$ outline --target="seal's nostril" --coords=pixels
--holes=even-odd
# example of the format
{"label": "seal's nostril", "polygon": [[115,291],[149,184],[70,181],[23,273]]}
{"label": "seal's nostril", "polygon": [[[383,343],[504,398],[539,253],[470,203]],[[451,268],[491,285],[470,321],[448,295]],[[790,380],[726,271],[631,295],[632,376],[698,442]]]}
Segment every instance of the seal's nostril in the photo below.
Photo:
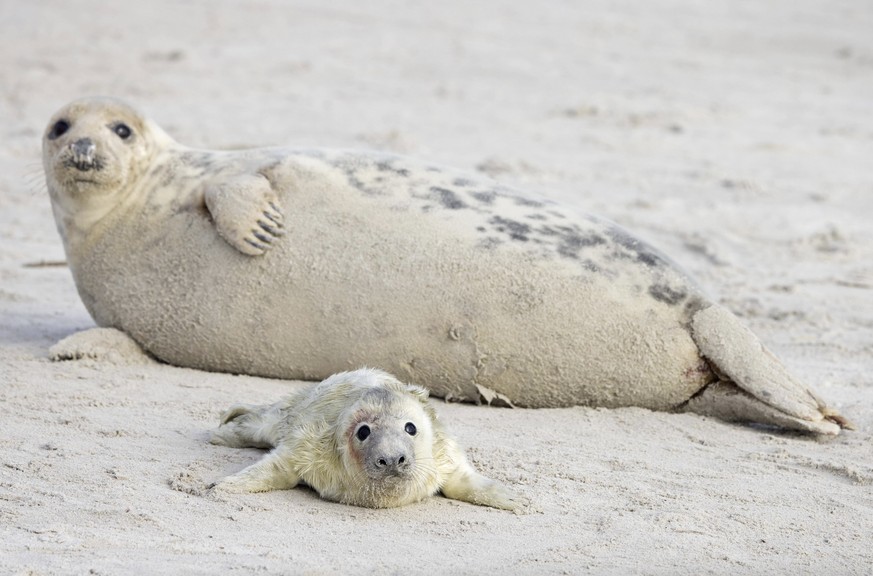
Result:
{"label": "seal's nostril", "polygon": [[380,466],[387,466],[387,463],[385,459],[384,458],[380,458],[377,463]]}
{"label": "seal's nostril", "polygon": [[398,464],[403,464],[405,461],[405,456],[400,456],[400,458],[398,460]]}

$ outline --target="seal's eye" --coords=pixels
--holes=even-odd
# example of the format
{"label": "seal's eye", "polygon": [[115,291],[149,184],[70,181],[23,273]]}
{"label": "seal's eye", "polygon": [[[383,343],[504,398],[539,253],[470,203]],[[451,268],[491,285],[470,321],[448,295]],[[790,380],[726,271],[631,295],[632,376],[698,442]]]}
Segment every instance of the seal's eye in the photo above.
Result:
{"label": "seal's eye", "polygon": [[363,441],[369,436],[371,432],[370,428],[366,425],[362,425],[356,432],[356,436],[358,440]]}
{"label": "seal's eye", "polygon": [[68,122],[64,120],[58,120],[52,127],[47,137],[49,140],[53,140],[59,137],[68,131],[70,126]]}
{"label": "seal's eye", "polygon": [[417,432],[417,428],[416,427],[412,422],[408,422],[407,424],[406,422],[405,429],[404,427],[405,432],[411,436],[415,436]]}
{"label": "seal's eye", "polygon": [[120,123],[114,126],[113,130],[121,139],[126,140],[131,136],[132,132],[130,128],[124,123]]}

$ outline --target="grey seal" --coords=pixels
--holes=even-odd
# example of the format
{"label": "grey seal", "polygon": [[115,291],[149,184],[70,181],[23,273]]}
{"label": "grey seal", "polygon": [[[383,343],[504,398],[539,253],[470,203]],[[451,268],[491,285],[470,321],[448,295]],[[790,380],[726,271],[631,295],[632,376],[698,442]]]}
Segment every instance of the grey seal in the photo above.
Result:
{"label": "grey seal", "polygon": [[446,497],[475,504],[514,510],[522,501],[503,485],[476,472],[455,440],[448,433],[428,400],[428,390],[418,386],[405,384],[384,372],[368,368],[333,375],[320,383],[306,386],[271,405],[235,405],[223,413],[220,426],[212,434],[210,442],[218,445],[272,449],[261,460],[214,485],[212,490],[220,492],[258,492],[292,488],[302,481],[328,500],[372,508],[396,507],[416,502],[440,492]]}
{"label": "grey seal", "polygon": [[[363,365],[378,367],[447,399],[530,407],[595,406],[638,406],[656,410],[687,410],[731,420],[748,420],[832,435],[851,424],[794,377],[732,313],[715,303],[671,260],[617,225],[486,180],[401,157],[368,152],[273,148],[232,151],[194,150],[178,144],[158,126],[124,103],[107,99],[83,99],[65,106],[51,118],[43,138],[44,169],[53,210],[78,292],[97,325],[123,331],[159,360],[185,367],[293,379],[316,380]],[[65,351],[88,345],[87,333],[64,343]]]}

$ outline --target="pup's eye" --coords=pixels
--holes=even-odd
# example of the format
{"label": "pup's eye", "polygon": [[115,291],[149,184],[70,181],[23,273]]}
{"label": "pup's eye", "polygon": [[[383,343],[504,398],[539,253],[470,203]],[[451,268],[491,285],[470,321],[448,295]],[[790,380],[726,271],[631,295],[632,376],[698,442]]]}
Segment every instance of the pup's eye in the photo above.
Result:
{"label": "pup's eye", "polygon": [[132,132],[130,128],[124,123],[120,123],[114,126],[113,130],[121,139],[126,140],[131,136]]}
{"label": "pup's eye", "polygon": [[70,125],[67,121],[63,120],[59,120],[52,126],[51,130],[47,136],[49,140],[53,140],[59,137],[68,131]]}
{"label": "pup's eye", "polygon": [[415,436],[417,432],[416,426],[411,422],[406,423],[406,424],[404,429],[406,433],[412,436]]}
{"label": "pup's eye", "polygon": [[371,432],[370,428],[366,425],[362,425],[356,432],[356,436],[358,440],[363,441],[369,436]]}

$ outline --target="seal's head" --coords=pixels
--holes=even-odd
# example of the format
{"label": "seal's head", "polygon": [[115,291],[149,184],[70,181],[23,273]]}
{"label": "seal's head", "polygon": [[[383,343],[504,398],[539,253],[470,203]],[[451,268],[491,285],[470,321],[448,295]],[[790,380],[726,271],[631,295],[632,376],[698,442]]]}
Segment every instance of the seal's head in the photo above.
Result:
{"label": "seal's head", "polygon": [[88,228],[109,212],[130,192],[136,181],[147,169],[157,151],[172,141],[160,128],[120,101],[106,98],[88,98],[74,101],[55,113],[49,122],[43,136],[43,162],[47,184],[59,229],[65,240],[71,227],[87,232]]}
{"label": "seal's head", "polygon": [[439,486],[433,452],[434,436],[433,420],[435,413],[427,404],[427,390],[416,386],[401,385],[406,389],[402,391],[385,388],[372,388],[344,413],[337,429],[337,443],[345,472],[353,481],[354,489],[349,491],[348,496],[355,504],[373,507],[396,506],[415,501],[433,494]]}

